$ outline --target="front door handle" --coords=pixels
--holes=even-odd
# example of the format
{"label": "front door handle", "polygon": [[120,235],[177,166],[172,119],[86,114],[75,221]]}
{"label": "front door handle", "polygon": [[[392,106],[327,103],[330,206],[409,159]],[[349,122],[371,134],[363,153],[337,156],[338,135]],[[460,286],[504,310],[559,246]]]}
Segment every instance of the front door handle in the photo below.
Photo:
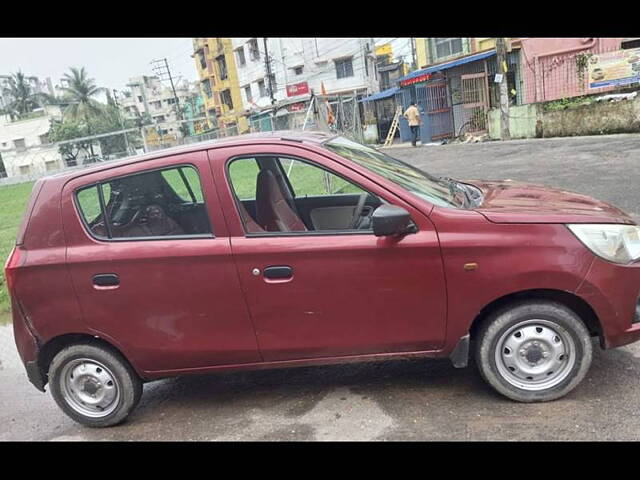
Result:
{"label": "front door handle", "polygon": [[94,286],[98,288],[103,287],[101,288],[115,287],[119,286],[120,282],[119,278],[117,274],[110,273],[108,274],[98,274],[94,275],[92,280]]}
{"label": "front door handle", "polygon": [[271,266],[264,269],[263,274],[265,278],[272,279],[282,279],[291,278],[293,275],[293,269],[289,266]]}

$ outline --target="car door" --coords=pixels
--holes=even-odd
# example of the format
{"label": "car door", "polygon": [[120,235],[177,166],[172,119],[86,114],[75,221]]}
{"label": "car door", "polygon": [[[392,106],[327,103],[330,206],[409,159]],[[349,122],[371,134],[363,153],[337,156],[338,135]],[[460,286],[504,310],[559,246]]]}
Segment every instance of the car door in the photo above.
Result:
{"label": "car door", "polygon": [[[231,245],[239,276],[255,328],[261,353],[266,361],[434,350],[442,345],[445,332],[445,288],[440,248],[434,227],[427,216],[380,186],[328,157],[301,147],[270,145],[209,150],[209,156],[231,236]],[[236,201],[229,165],[240,159],[250,159],[264,154],[284,159],[297,159],[364,190],[383,201],[405,207],[420,231],[399,239],[374,236],[371,230],[311,230],[303,232],[263,232],[245,233]],[[249,193],[255,186],[235,186]]]}
{"label": "car door", "polygon": [[191,152],[114,168],[76,178],[65,186],[62,198],[65,233],[67,240],[67,261],[85,321],[93,332],[117,345],[141,370],[168,372],[219,365],[261,361],[255,335],[241,291],[232,256],[228,237],[205,152]]}

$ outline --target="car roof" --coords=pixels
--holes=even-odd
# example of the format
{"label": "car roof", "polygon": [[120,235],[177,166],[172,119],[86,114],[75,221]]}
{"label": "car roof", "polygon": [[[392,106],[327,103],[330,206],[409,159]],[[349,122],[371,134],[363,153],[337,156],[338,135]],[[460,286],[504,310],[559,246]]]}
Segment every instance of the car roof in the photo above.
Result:
{"label": "car roof", "polygon": [[319,145],[335,137],[335,134],[319,131],[284,130],[283,131],[252,133],[232,136],[169,148],[110,161],[98,163],[89,167],[81,167],[61,172],[41,178],[45,181],[50,180],[63,181],[88,174],[94,173],[109,169],[172,155],[223,147],[266,143],[276,143],[290,141],[299,143],[304,142]]}

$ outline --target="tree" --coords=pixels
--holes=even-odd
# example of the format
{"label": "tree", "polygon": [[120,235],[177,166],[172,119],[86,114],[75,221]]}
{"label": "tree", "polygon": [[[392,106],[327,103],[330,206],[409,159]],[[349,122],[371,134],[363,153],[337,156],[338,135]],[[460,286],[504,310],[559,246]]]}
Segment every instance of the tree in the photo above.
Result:
{"label": "tree", "polygon": [[10,75],[7,81],[7,85],[3,88],[2,95],[9,100],[5,106],[5,111],[10,114],[12,118],[18,118],[33,111],[34,109],[42,106],[46,103],[47,95],[41,93],[35,92],[24,73],[19,71]]}
{"label": "tree", "polygon": [[[52,120],[49,132],[49,139],[53,142],[60,142],[85,137],[87,136],[87,130],[83,124],[76,120],[70,118],[66,118],[61,121],[56,120]],[[90,142],[86,141],[77,141],[59,145],[58,150],[63,157],[67,166],[73,166],[78,164],[77,158],[83,149],[87,154],[90,147]]]}
{"label": "tree", "polygon": [[[78,68],[70,67],[70,73],[64,74],[63,79],[67,85],[63,90],[65,99],[69,104],[65,111],[65,115],[74,120],[80,120],[84,121],[89,137],[93,134],[91,126],[91,121],[93,117],[101,116],[104,105],[93,98],[104,90],[102,87],[97,87],[94,80],[88,77],[84,67]],[[91,155],[94,156],[93,145],[90,144]]]}

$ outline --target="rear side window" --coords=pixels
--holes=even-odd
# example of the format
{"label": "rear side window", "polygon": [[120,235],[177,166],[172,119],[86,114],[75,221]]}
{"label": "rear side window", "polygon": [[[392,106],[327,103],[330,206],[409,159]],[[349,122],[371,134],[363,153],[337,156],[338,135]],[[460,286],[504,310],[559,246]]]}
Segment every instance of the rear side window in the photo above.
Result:
{"label": "rear side window", "polygon": [[212,236],[213,232],[209,220],[199,177],[197,170],[192,166],[181,166],[172,168],[150,171],[112,179],[77,190],[76,199],[79,212],[86,226],[94,236],[104,239],[141,239],[173,237]]}

